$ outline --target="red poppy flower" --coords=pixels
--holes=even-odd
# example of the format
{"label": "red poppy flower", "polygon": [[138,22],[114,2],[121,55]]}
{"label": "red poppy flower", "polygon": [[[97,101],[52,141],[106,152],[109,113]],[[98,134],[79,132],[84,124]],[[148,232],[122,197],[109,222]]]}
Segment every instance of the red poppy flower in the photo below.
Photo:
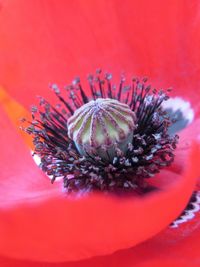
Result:
{"label": "red poppy flower", "polygon": [[[0,230],[0,260],[1,266],[148,266],[197,266],[199,262],[199,215],[176,229],[167,227],[183,210],[196,186],[199,173],[198,166],[199,159],[198,142],[200,126],[198,101],[199,97],[199,51],[198,47],[200,34],[198,30],[199,24],[198,1],[169,1],[165,3],[158,1],[123,1],[123,5],[118,1],[75,1],[71,3],[67,1],[21,1],[1,1],[0,21],[2,26],[0,30],[1,42],[0,83],[17,102],[10,98],[1,91],[1,104],[0,121],[2,128],[0,141],[1,145]],[[139,197],[120,199],[95,195],[74,201],[67,199],[59,184],[52,186],[34,163],[27,148],[12,123],[25,112],[18,102],[28,108],[37,93],[51,100],[51,93],[46,89],[49,82],[55,82],[62,85],[68,83],[68,79],[78,74],[85,75],[100,66],[104,66],[113,72],[116,77],[123,69],[127,74],[148,75],[156,86],[174,87],[173,94],[190,102],[195,113],[195,118],[189,126],[180,132],[180,144],[177,150],[175,162],[170,169],[164,170],[152,180],[162,189],[143,198]]]}

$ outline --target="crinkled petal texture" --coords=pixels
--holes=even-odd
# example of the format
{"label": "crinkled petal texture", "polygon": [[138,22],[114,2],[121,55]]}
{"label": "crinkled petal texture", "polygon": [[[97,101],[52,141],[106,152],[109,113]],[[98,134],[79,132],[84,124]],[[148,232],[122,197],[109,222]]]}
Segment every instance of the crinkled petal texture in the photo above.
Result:
{"label": "crinkled petal texture", "polygon": [[[198,119],[181,134],[181,142],[174,165],[156,177],[151,182],[160,189],[143,197],[130,196],[126,197],[107,196],[95,194],[74,200],[67,197],[63,192],[60,184],[51,185],[48,180],[33,163],[29,151],[1,108],[0,113],[1,136],[0,141],[1,153],[0,170],[0,252],[2,256],[0,263],[2,267],[21,266],[59,266],[74,267],[89,266],[198,266],[199,262],[200,230],[198,218],[177,230],[163,230],[183,209],[194,189],[199,172],[199,154],[197,145],[191,146],[193,138],[198,142],[199,124]],[[46,89],[49,82],[66,84],[71,77],[80,73],[81,78],[99,66],[118,75],[122,69],[129,74],[150,76],[155,85],[165,87],[173,85],[175,95],[182,96],[192,102],[198,116],[200,60],[199,1],[146,1],[119,1],[89,0],[86,5],[84,0],[70,1],[42,0],[19,0],[5,0],[1,2],[0,19],[0,83],[20,102],[27,107],[32,103],[35,95],[39,94],[51,100],[51,94]],[[109,254],[121,249],[126,249],[111,255],[82,260],[93,256]]]}

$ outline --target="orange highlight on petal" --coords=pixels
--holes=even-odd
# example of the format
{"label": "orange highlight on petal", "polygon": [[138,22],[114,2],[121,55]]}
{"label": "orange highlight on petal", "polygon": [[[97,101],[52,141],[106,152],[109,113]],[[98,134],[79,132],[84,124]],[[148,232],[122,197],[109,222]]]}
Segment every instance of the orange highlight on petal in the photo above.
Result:
{"label": "orange highlight on petal", "polygon": [[26,144],[32,149],[33,149],[32,139],[31,136],[30,136],[22,130],[19,128],[22,126],[22,122],[20,120],[23,118],[30,119],[31,121],[31,116],[29,112],[19,103],[15,100],[8,94],[4,88],[0,87],[0,104],[3,108],[9,118],[19,132]]}

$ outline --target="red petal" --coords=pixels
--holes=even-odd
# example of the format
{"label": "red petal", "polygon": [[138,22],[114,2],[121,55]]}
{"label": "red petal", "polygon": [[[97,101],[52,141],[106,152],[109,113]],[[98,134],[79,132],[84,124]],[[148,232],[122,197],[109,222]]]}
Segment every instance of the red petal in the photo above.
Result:
{"label": "red petal", "polygon": [[[199,236],[200,234],[200,230],[199,223],[200,215],[197,216],[199,217],[195,219],[196,222],[191,224],[191,221],[182,231],[178,230],[166,230],[160,234],[146,242],[139,245],[133,248],[128,249],[120,251],[111,255],[98,257],[93,257],[95,258],[74,262],[58,263],[54,265],[51,263],[45,263],[45,267],[86,267],[99,267],[103,266],[108,267],[119,267],[123,266],[128,267],[176,267],[197,267],[200,259],[199,254],[200,240]],[[33,262],[22,260],[14,260],[6,258],[0,258],[0,263],[2,267],[13,267],[11,266],[19,267],[44,267],[44,263],[40,262]]]}
{"label": "red petal", "polygon": [[197,140],[195,141],[200,142],[200,118],[196,119],[189,125],[183,130],[179,133],[180,141],[180,146],[179,144],[180,149],[186,149],[190,147],[192,142],[192,141]]}
{"label": "red petal", "polygon": [[120,249],[130,247],[156,234],[176,218],[187,202],[194,188],[196,178],[198,172],[197,168],[198,156],[196,149],[194,148],[191,156],[186,159],[187,165],[182,177],[169,171],[164,171],[154,179],[160,181],[159,186],[160,190],[145,197],[137,197],[135,196],[123,197],[106,196],[101,194],[92,194],[89,196],[75,200],[67,198],[65,194],[58,188],[47,183],[47,178],[43,177],[37,167],[35,167],[21,141],[17,136],[11,124],[4,116],[2,111],[0,114],[0,120],[4,130],[3,135],[1,132],[0,147],[4,149],[1,152],[2,158],[0,162],[1,166],[1,181],[0,194],[1,198],[0,227],[0,253],[10,257],[28,259],[43,261],[57,261],[76,260],[89,257],[96,255],[108,254]]}
{"label": "red petal", "polygon": [[[0,20],[2,27],[0,34],[1,38],[1,80],[9,89],[12,94],[28,106],[37,92],[46,96],[45,88],[49,81],[65,83],[63,72],[67,73],[69,78],[81,71],[84,65],[84,74],[101,65],[117,72],[122,69],[128,71],[132,70],[137,74],[149,74],[153,79],[158,80],[162,86],[174,85],[182,95],[193,97],[194,104],[199,100],[199,30],[198,3],[172,1],[165,3],[158,1],[143,1],[123,3],[102,1],[98,2],[90,1],[86,6],[83,1],[72,3],[64,1],[58,5],[56,1],[40,2],[22,0],[19,6],[18,1],[4,1]],[[75,227],[71,227],[73,240],[68,239],[66,225],[75,224],[74,217],[66,218],[67,212],[70,207],[69,201],[56,196],[52,206],[41,197],[41,192],[54,194],[44,181],[39,171],[35,169],[21,142],[18,146],[14,141],[8,150],[6,140],[15,140],[16,135],[6,130],[7,121],[5,127],[6,141],[2,137],[1,144],[6,150],[2,161],[1,192],[4,203],[13,204],[13,200],[22,201],[27,197],[27,202],[5,212],[4,217],[1,213],[1,226],[5,227],[0,246],[6,254],[11,256],[55,260],[69,259],[71,241],[76,242],[77,247],[81,242],[86,242],[82,247],[84,251],[78,250],[74,258],[100,253],[101,249],[109,245],[110,235],[117,235],[112,241],[118,239],[110,250],[114,250],[124,246],[117,246],[122,234],[124,238],[134,233],[135,214],[132,209],[133,203],[129,204],[123,211],[130,221],[119,218],[114,213],[112,218],[101,210],[99,215],[94,220],[96,224],[99,218],[102,225],[96,225],[97,229],[92,228],[91,236],[87,233],[82,237],[82,231],[74,233]],[[151,263],[143,263],[139,266],[163,266],[163,259],[172,266],[172,261],[168,261],[167,248],[158,242],[154,247],[150,241],[149,245],[144,245],[138,252],[138,259],[144,258]],[[115,266],[135,265],[137,255],[132,256],[133,249],[119,255],[103,259],[106,266],[107,261]],[[91,209],[95,211],[98,205],[103,205],[105,201],[95,197],[92,207],[87,205],[83,207],[82,213],[89,218],[83,219],[83,226],[88,222],[91,227]],[[171,255],[175,258],[177,251],[184,256],[191,250],[185,242],[183,246],[177,246],[170,250]],[[158,201],[162,192],[145,200],[134,200],[134,206],[141,202],[145,212],[147,205],[153,197]],[[111,209],[111,215],[120,204],[118,200],[106,200],[106,207]],[[174,207],[162,205],[168,219],[175,215]],[[86,246],[93,237],[99,243],[92,252]],[[80,205],[77,201],[77,209],[78,225],[83,216],[80,212]],[[42,203],[28,204],[29,200],[35,198],[34,192]],[[98,266],[95,262],[85,261],[85,265]],[[189,193],[182,190],[183,196],[186,200]],[[101,234],[105,227],[108,233],[106,237]],[[174,203],[174,199],[165,187],[166,192]],[[141,224],[139,230],[150,230],[141,228],[148,225]],[[107,223],[103,226],[101,214]],[[18,150],[21,159],[15,157]],[[160,220],[156,231],[162,226]],[[61,235],[59,226],[64,226]],[[27,175],[31,170],[30,177],[27,182]],[[198,240],[191,239],[196,245]],[[148,32],[145,25],[150,25]],[[33,218],[33,211],[38,217]],[[146,238],[153,233],[148,232]],[[156,209],[152,209],[153,216]],[[54,219],[58,215],[58,222]],[[156,212],[161,211],[159,206]],[[178,266],[177,260],[173,263]],[[179,249],[186,246],[184,250]],[[10,166],[12,161],[12,170]]]}
{"label": "red petal", "polygon": [[[188,151],[191,147],[191,145],[195,140],[195,142],[200,143],[200,119],[195,119],[193,122],[179,133],[178,132],[179,138],[178,148],[176,151],[176,164],[171,165],[169,168],[171,170],[175,172],[180,174],[182,172],[183,166],[183,162],[185,162],[185,157],[187,154],[187,149]],[[200,176],[200,171],[199,174]]]}
{"label": "red petal", "polygon": [[17,0],[11,1],[2,1],[0,22],[1,26],[0,33],[1,42],[0,47],[0,81],[9,91],[16,98],[28,107],[33,101],[36,94],[40,94],[50,99],[51,95],[47,88],[49,82],[64,84],[68,83],[76,74],[84,77],[99,66],[118,75],[122,71],[135,75],[148,75],[157,86],[167,87],[174,86],[174,95],[183,95],[187,98],[192,99],[193,103],[197,103],[199,98],[200,77],[200,70],[199,66],[200,54],[199,46],[200,40],[199,22],[199,1],[185,1],[177,0],[161,1],[157,0],[151,1],[146,0],[132,1],[125,0],[122,5],[121,0],[108,1],[104,0],[98,1],[87,1],[87,6],[84,0],[70,1],[32,1],[20,0],[20,6]]}

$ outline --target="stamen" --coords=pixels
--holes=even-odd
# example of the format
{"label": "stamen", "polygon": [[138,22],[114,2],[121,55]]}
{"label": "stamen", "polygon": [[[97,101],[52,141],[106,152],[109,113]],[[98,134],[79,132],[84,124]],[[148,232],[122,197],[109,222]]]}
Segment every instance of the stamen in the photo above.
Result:
{"label": "stamen", "polygon": [[33,120],[28,127],[24,129],[27,133],[32,135],[35,148],[34,154],[38,155],[41,160],[40,166],[45,173],[50,176],[52,182],[62,177],[67,191],[92,190],[135,190],[138,192],[147,192],[146,179],[151,177],[160,171],[161,168],[168,166],[173,162],[174,156],[174,152],[178,139],[178,135],[169,135],[168,130],[172,122],[162,107],[164,102],[168,99],[168,90],[152,90],[146,79],[141,80],[133,77],[131,85],[126,85],[126,80],[123,74],[117,91],[113,90],[118,86],[112,84],[112,74],[107,74],[103,77],[101,70],[97,70],[96,76],[90,75],[88,81],[91,94],[87,95],[81,84],[80,79],[76,78],[70,86],[66,87],[68,96],[67,101],[61,94],[59,88],[55,85],[51,86],[59,100],[59,106],[54,107],[41,97],[40,100],[40,108],[32,107],[32,116]]}

